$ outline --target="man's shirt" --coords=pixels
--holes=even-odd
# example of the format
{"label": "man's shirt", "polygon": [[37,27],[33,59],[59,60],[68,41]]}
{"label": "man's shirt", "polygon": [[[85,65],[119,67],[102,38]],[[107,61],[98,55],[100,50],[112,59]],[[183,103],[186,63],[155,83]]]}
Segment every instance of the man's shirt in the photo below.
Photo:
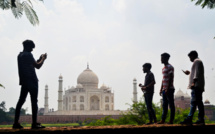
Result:
{"label": "man's shirt", "polygon": [[[150,83],[154,81],[155,83],[155,81],[154,75],[151,71],[147,73],[145,77],[145,79],[144,86],[148,86]],[[146,93],[154,93],[154,85],[153,85],[149,87],[147,87],[147,89],[143,92]]]}
{"label": "man's shirt", "polygon": [[18,56],[18,63],[19,79],[19,84],[22,85],[27,82],[31,81],[32,82],[38,82],[38,79],[36,74],[34,65],[35,61],[35,60],[32,54],[30,53],[32,52],[20,52],[20,54]]}
{"label": "man's shirt", "polygon": [[[165,90],[169,87],[170,88],[174,88],[173,82],[174,78],[174,67],[171,65],[169,64],[165,66],[164,67],[162,70],[163,77],[162,81],[163,89],[161,90]],[[171,79],[173,79],[171,83],[168,81],[170,81],[170,77],[172,74],[173,78]]]}
{"label": "man's shirt", "polygon": [[200,90],[204,91],[205,82],[204,75],[204,67],[202,61],[198,58],[196,58],[193,63],[192,68],[191,66],[191,71],[189,80],[189,84],[188,88],[190,89],[192,84],[194,81],[194,79],[198,79],[197,80],[195,84],[195,87],[199,88]]}

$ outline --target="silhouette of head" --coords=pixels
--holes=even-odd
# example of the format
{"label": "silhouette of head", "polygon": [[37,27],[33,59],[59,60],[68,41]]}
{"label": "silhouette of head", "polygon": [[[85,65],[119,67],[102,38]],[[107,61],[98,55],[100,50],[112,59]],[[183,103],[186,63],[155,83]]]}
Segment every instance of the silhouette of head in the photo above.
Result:
{"label": "silhouette of head", "polygon": [[171,56],[167,53],[163,53],[162,55],[161,53],[161,63],[165,63],[163,64],[168,63],[168,61],[170,57]]}
{"label": "silhouette of head", "polygon": [[188,58],[189,57],[191,62],[193,62],[197,57],[198,59],[198,55],[197,51],[194,50],[192,51],[188,54]]}
{"label": "silhouette of head", "polygon": [[35,48],[35,45],[33,41],[31,40],[26,40],[21,44],[23,44],[24,50],[25,51],[29,52],[33,51],[33,48]]}
{"label": "silhouette of head", "polygon": [[149,71],[150,71],[150,70],[152,66],[150,63],[146,63],[142,66],[143,68],[143,72],[146,73]]}

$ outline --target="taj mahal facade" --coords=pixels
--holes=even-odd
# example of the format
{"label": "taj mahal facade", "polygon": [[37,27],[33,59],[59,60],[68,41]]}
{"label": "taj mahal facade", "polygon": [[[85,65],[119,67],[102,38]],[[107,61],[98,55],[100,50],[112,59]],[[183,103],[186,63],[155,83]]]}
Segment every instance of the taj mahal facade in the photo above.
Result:
{"label": "taj mahal facade", "polygon": [[87,68],[81,73],[80,74],[77,79],[77,85],[67,89],[67,90],[63,91],[63,78],[61,75],[59,76],[58,99],[58,107],[57,111],[54,111],[50,112],[49,110],[48,97],[48,85],[45,86],[45,94],[44,111],[44,115],[119,115],[123,112],[122,111],[116,110],[114,110],[114,94],[111,89],[111,88],[104,85],[104,84],[100,87],[98,87],[99,81],[98,77],[89,67],[87,64]]}

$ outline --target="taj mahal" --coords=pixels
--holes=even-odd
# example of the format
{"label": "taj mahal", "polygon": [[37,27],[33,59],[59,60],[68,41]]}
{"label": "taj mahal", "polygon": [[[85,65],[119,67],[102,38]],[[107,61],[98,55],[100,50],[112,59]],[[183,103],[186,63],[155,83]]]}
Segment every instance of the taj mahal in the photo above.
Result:
{"label": "taj mahal", "polygon": [[77,85],[67,89],[67,90],[63,91],[63,78],[61,74],[59,77],[59,81],[58,79],[59,84],[58,91],[58,107],[57,111],[50,112],[49,110],[48,99],[48,85],[45,86],[45,94],[44,111],[44,115],[118,115],[122,113],[122,111],[116,110],[114,110],[114,94],[111,89],[111,88],[104,85],[104,84],[100,87],[98,87],[99,82],[99,78],[98,77],[89,67],[87,64],[87,68],[81,73],[80,74],[77,79]]}

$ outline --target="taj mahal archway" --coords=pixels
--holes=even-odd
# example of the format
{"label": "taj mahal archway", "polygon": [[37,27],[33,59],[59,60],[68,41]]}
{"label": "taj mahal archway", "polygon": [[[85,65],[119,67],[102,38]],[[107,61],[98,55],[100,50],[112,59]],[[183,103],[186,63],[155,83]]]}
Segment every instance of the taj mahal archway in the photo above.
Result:
{"label": "taj mahal archway", "polygon": [[100,110],[100,109],[99,105],[100,101],[98,96],[95,95],[91,97],[90,100],[90,110]]}

